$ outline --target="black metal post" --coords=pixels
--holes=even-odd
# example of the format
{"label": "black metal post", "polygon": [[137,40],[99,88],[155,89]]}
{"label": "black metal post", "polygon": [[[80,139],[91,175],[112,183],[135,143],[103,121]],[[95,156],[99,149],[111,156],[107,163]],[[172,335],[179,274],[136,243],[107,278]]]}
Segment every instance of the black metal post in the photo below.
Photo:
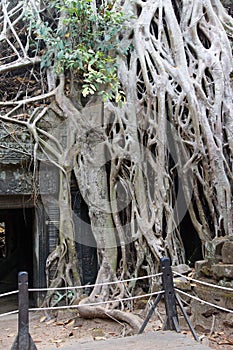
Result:
{"label": "black metal post", "polygon": [[14,343],[11,349],[12,350],[37,350],[37,349],[29,333],[29,306],[28,283],[28,273],[26,272],[20,272],[18,275],[18,287],[19,291],[18,302],[19,307],[18,322],[18,334]]}
{"label": "black metal post", "polygon": [[151,308],[148,313],[148,314],[139,331],[138,334],[142,334],[150,319],[154,311],[162,297],[163,294],[159,294],[155,300]]}
{"label": "black metal post", "polygon": [[183,306],[179,296],[176,292],[175,295],[176,299],[181,311],[182,312],[185,319],[190,329],[195,340],[199,342],[200,340],[198,336],[195,331],[194,327],[192,325],[188,316],[184,307]]}
{"label": "black metal post", "polygon": [[167,317],[164,326],[164,330],[175,330],[180,333],[180,329],[179,327],[177,310],[176,305],[176,300],[174,287],[172,270],[170,264],[170,259],[165,257],[160,259],[161,268],[162,272],[162,279],[164,291],[164,295],[166,312]]}
{"label": "black metal post", "polygon": [[29,311],[28,313],[29,306],[28,285],[28,273],[26,272],[20,272],[18,276],[19,284],[18,282],[19,294],[19,305],[18,326],[18,334],[19,348],[22,349],[28,349],[29,347]]}

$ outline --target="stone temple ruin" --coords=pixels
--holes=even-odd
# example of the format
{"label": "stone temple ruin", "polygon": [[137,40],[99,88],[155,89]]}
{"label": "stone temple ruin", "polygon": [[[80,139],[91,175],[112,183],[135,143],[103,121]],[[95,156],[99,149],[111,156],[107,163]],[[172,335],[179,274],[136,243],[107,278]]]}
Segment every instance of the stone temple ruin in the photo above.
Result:
{"label": "stone temple ruin", "polygon": [[[225,287],[233,288],[233,237],[222,237],[216,238],[206,244],[206,253],[205,260],[201,261],[197,261],[195,265],[196,276],[198,279],[202,279],[210,283],[214,283],[220,286]],[[206,300],[209,300],[213,302],[217,302],[219,306],[222,306],[228,308],[233,308],[233,298],[232,293],[223,292],[222,290],[218,290],[220,291],[215,291],[214,295],[210,291],[210,294]],[[203,291],[204,295],[205,293],[204,289]]]}
{"label": "stone temple ruin", "polygon": [[[233,236],[228,237],[219,237],[214,239],[206,244],[206,251],[205,260],[195,262],[195,275],[196,279],[212,284],[228,288],[233,288]],[[221,289],[211,288],[211,287],[199,284],[195,284],[194,291],[198,297],[211,303],[227,309],[233,309],[233,295],[231,291]],[[204,305],[195,301],[192,304],[193,324],[202,331],[205,332],[210,330],[213,322],[213,318],[219,314],[219,310],[207,305]],[[233,327],[233,319],[232,314],[228,314],[223,321],[223,325]]]}
{"label": "stone temple ruin", "polygon": [[[55,248],[58,242],[58,232],[59,212],[56,202],[59,188],[58,174],[51,165],[47,164],[39,168],[40,177],[44,180],[39,189],[35,174],[33,174],[34,166],[32,159],[33,146],[28,134],[22,130],[18,130],[21,126],[10,125],[11,130],[1,129],[0,134],[1,143],[0,152],[0,285],[0,291],[10,291],[17,287],[17,272],[24,270],[29,271],[29,283],[31,287],[44,288],[47,282],[45,278],[52,278],[52,276],[46,276],[46,258]],[[184,233],[182,237],[187,256],[193,256],[192,264],[196,261],[195,265],[197,278],[206,281],[233,288],[233,237],[222,237],[216,238],[206,244],[205,260],[197,260],[202,258],[201,249],[201,243],[196,233],[190,227],[190,218],[186,215],[181,224]],[[79,262],[80,273],[82,277],[82,283],[94,283],[97,270],[97,256],[95,248],[80,244],[80,235],[93,234],[85,231],[91,226],[84,223],[89,221],[87,205],[82,198],[74,179],[71,183],[71,191],[74,213],[82,219],[76,225],[75,229],[77,237],[76,245]],[[232,295],[218,291],[213,292],[208,288],[199,285],[195,287],[195,291],[199,297],[227,308],[233,308],[233,302]],[[17,139],[12,138],[12,134],[17,135]]]}
{"label": "stone temple ruin", "polygon": [[[29,283],[31,287],[41,288],[46,286],[46,279],[45,268],[47,255],[54,250],[58,241],[58,229],[59,213],[58,208],[51,198],[56,198],[58,191],[58,181],[56,172],[49,165],[40,170],[40,174],[44,179],[43,185],[38,192],[34,167],[32,160],[33,148],[30,135],[15,124],[0,128],[0,265],[0,292],[16,289],[17,277],[17,272],[24,270],[29,271]],[[221,237],[209,242],[206,246],[205,260],[201,260],[201,243],[195,231],[190,231],[190,219],[187,214],[181,224],[182,238],[187,255],[193,264],[196,260],[196,277],[206,281],[228,287],[233,287],[233,239]],[[79,262],[80,273],[82,277],[82,283],[94,282],[97,266],[97,257],[95,247],[90,248],[79,243],[78,237],[84,233],[83,225],[76,225],[77,243],[77,251]],[[224,307],[233,308],[233,298],[227,293],[212,291],[202,286],[196,286],[195,291],[202,298],[218,304]],[[83,222],[88,222],[88,209],[78,189],[77,185],[74,180],[71,184],[73,208],[76,215],[81,218]],[[233,14],[232,0],[225,0],[224,3],[227,7],[230,14]]]}
{"label": "stone temple ruin", "polygon": [[[58,242],[58,232],[59,212],[56,202],[59,187],[58,174],[48,163],[42,167],[38,163],[38,168],[43,182],[38,190],[38,179],[34,172],[34,165],[32,161],[33,145],[27,133],[23,130],[17,130],[21,127],[9,124],[8,129],[1,127],[0,134],[1,145],[0,150],[0,292],[13,291],[17,286],[17,275],[19,271],[27,271],[29,275],[29,286],[35,288],[42,288],[46,286],[48,278],[53,276],[46,276],[46,258],[55,248]],[[71,188],[73,211],[81,219],[75,227],[77,238],[76,246],[82,283],[94,283],[97,270],[97,257],[95,248],[79,244],[79,235],[83,234],[84,229],[81,225],[89,220],[87,207],[77,187],[76,181],[72,181]],[[37,295],[38,302],[44,295]],[[84,225],[86,234],[88,225]]]}

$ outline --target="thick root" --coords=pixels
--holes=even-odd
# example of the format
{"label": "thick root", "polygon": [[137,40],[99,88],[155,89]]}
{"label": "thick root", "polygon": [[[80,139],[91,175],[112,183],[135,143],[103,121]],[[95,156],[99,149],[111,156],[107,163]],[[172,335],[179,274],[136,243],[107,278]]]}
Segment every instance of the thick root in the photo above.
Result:
{"label": "thick root", "polygon": [[81,317],[90,319],[91,318],[100,318],[104,319],[109,318],[124,322],[128,324],[132,329],[133,333],[138,333],[139,329],[140,329],[143,322],[143,320],[138,316],[134,314],[125,312],[120,310],[115,310],[107,309],[101,306],[89,306],[81,305],[78,310]]}

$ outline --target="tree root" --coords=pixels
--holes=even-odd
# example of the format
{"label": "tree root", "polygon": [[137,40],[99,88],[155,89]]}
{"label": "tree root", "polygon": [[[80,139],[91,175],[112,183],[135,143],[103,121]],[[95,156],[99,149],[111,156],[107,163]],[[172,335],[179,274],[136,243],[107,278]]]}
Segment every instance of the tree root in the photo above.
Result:
{"label": "tree root", "polygon": [[143,322],[143,320],[138,316],[134,314],[125,312],[120,310],[115,310],[107,309],[101,306],[85,306],[85,304],[82,304],[78,309],[81,317],[89,319],[94,318],[100,318],[105,319],[109,318],[114,319],[125,322],[126,323],[132,328],[133,333],[138,333],[139,329],[140,329]]}

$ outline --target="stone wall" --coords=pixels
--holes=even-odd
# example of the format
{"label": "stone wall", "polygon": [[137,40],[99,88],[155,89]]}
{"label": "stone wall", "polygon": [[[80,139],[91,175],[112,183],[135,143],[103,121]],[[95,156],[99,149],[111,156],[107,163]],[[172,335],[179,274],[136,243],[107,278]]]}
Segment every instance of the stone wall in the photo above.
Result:
{"label": "stone wall", "polygon": [[[206,244],[206,251],[205,260],[197,261],[195,265],[195,275],[196,279],[216,285],[229,288],[233,288],[233,237],[220,237],[214,239]],[[220,307],[233,310],[233,292],[209,286],[202,285],[197,283],[194,288],[196,295],[200,298]],[[192,319],[194,326],[203,331],[210,330],[212,324],[213,316],[221,312],[217,309],[207,305],[203,305],[195,300],[192,304]],[[232,314],[230,314],[231,319],[233,322]]]}
{"label": "stone wall", "polygon": [[218,285],[233,288],[233,237],[229,236],[230,237],[222,237],[216,238],[211,241],[206,243],[206,249],[205,260],[201,261],[197,261],[195,265],[196,275],[197,278],[203,278],[201,277],[209,278],[213,279]]}

